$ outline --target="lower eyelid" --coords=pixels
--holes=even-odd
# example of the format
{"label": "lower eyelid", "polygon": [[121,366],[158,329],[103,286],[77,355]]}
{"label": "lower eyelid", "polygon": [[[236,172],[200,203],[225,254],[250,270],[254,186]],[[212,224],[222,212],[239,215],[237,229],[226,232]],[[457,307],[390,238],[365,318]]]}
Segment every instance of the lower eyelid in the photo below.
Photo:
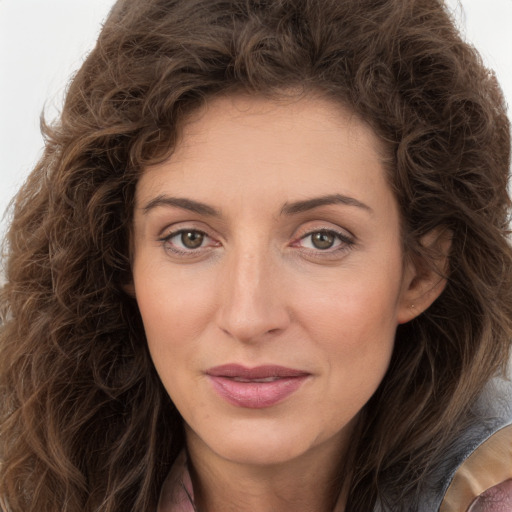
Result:
{"label": "lower eyelid", "polygon": [[[210,248],[218,247],[221,244],[218,242],[204,231],[200,229],[183,228],[168,233],[164,236],[161,237],[157,240],[161,243],[165,250],[180,256],[196,256]],[[204,239],[205,243],[197,248],[193,248],[181,247],[178,245],[171,243],[171,239],[187,232],[193,232],[202,234],[205,238]]]}
{"label": "lower eyelid", "polygon": [[340,244],[351,245],[355,242],[354,238],[345,233],[338,232],[332,229],[319,229],[312,231],[308,232],[296,239],[296,242],[298,242],[312,236],[317,233],[321,232],[331,234],[336,237]]}
{"label": "lower eyelid", "polygon": [[[330,253],[342,252],[350,249],[355,243],[355,239],[346,233],[342,233],[332,229],[316,229],[303,234],[292,242],[291,246],[298,246],[298,248],[306,252],[314,252],[320,254],[325,254],[326,256]],[[179,254],[187,255],[196,254],[207,249],[223,245],[217,241],[206,232],[200,229],[182,228],[168,232],[156,240],[163,245],[166,250]],[[303,247],[300,242],[320,232],[332,234],[337,240],[331,248],[321,249],[313,247]],[[178,245],[171,243],[172,239],[187,232],[201,233],[204,237],[204,242],[201,246],[194,248],[181,247]]]}

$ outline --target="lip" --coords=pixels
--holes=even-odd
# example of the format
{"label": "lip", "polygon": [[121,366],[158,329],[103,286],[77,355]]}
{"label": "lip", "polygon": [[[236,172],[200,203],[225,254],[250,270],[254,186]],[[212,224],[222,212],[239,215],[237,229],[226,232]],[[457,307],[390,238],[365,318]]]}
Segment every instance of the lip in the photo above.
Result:
{"label": "lip", "polygon": [[297,390],[310,377],[309,373],[301,370],[274,365],[265,365],[252,368],[248,368],[237,364],[228,364],[211,368],[206,373],[215,391],[230,404],[245,408],[258,409],[270,407],[283,401]]}

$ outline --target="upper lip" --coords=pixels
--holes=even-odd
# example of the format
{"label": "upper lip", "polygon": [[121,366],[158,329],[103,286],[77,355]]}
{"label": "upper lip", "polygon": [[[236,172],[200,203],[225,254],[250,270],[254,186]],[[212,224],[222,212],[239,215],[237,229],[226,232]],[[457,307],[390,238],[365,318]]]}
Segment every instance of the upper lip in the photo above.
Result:
{"label": "upper lip", "polygon": [[210,368],[206,372],[207,375],[215,377],[240,378],[247,379],[284,378],[301,377],[309,375],[309,373],[302,370],[285,367],[277,365],[263,365],[251,368],[246,367],[238,364],[226,364]]}

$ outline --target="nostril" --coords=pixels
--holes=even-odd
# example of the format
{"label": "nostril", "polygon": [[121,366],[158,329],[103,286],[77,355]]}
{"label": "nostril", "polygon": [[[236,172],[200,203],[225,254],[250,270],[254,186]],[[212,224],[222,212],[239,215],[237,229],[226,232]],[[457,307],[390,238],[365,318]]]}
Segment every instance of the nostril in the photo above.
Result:
{"label": "nostril", "polygon": [[266,339],[273,339],[285,330],[288,323],[287,319],[279,319],[268,315],[263,314],[259,315],[253,315],[249,318],[235,318],[223,317],[219,323],[219,327],[224,334],[231,338],[244,342],[257,342]]}

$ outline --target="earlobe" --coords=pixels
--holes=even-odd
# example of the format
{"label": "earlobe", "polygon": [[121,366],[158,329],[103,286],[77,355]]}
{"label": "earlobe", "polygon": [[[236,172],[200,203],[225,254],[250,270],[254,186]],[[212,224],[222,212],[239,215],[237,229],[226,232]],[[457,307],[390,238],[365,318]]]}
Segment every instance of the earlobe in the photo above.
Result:
{"label": "earlobe", "polygon": [[402,324],[414,319],[430,307],[433,302],[440,296],[447,283],[449,266],[449,256],[451,245],[452,233],[448,228],[439,227],[434,229],[421,238],[419,255],[409,256],[405,266],[401,297],[397,317],[397,323]]}

